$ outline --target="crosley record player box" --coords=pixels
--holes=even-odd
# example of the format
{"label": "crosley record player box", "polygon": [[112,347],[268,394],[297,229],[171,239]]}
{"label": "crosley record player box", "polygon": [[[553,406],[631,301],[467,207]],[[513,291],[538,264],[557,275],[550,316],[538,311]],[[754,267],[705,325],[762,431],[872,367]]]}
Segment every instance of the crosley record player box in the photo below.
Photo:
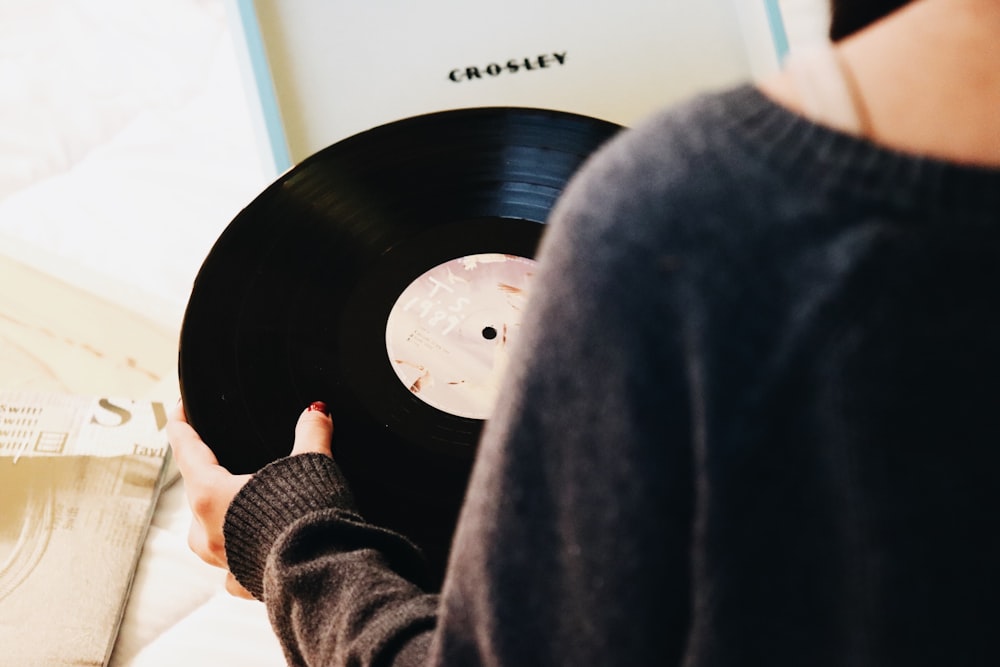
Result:
{"label": "crosley record player box", "polygon": [[566,111],[626,125],[656,108],[704,90],[709,90],[776,70],[784,42],[779,0],[451,0],[347,2],[343,0],[230,0],[230,13],[235,22],[245,70],[253,91],[254,115],[270,167],[278,174],[318,150],[351,135],[397,119],[440,110],[487,106],[526,106]]}

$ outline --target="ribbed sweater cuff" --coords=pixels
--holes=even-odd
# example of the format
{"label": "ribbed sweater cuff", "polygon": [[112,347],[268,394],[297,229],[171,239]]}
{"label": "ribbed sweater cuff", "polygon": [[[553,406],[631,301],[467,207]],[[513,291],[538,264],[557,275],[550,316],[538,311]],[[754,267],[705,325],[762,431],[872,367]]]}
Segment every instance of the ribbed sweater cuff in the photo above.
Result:
{"label": "ribbed sweater cuff", "polygon": [[255,474],[233,499],[227,511],[223,526],[226,554],[229,568],[238,581],[258,599],[262,599],[264,571],[269,553],[281,534],[293,523],[310,512],[334,508],[354,511],[355,505],[347,482],[332,459],[324,454],[310,453],[282,458],[268,465]]}

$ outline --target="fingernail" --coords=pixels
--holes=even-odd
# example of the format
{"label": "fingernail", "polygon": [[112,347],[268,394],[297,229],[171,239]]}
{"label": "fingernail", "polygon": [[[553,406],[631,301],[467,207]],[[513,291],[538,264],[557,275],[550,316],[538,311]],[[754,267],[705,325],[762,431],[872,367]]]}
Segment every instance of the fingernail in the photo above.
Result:
{"label": "fingernail", "polygon": [[317,401],[310,404],[307,411],[316,411],[320,412],[325,415],[329,415],[328,409],[325,403],[321,401]]}

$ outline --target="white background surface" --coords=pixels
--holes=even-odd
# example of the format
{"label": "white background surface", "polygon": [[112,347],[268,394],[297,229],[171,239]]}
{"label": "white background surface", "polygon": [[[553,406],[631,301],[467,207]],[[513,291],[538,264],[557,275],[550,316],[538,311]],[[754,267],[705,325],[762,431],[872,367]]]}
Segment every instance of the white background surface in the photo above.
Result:
{"label": "white background surface", "polygon": [[259,162],[222,0],[35,0],[24,2],[0,1],[0,241],[4,251],[57,274],[65,273],[168,324],[178,324],[195,272],[222,229],[266,184]]}

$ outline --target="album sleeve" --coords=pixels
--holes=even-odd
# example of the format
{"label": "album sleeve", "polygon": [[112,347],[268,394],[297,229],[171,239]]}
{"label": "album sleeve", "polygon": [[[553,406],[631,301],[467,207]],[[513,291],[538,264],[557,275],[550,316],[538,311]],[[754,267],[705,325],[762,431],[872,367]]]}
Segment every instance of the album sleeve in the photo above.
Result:
{"label": "album sleeve", "polygon": [[228,511],[224,528],[228,565],[238,581],[267,606],[270,619],[290,665],[341,664],[422,664],[435,625],[437,596],[425,593],[420,585],[424,579],[423,559],[418,549],[402,535],[366,523],[357,512],[347,484],[333,460],[323,454],[305,454],[280,459],[255,474],[234,499]]}

